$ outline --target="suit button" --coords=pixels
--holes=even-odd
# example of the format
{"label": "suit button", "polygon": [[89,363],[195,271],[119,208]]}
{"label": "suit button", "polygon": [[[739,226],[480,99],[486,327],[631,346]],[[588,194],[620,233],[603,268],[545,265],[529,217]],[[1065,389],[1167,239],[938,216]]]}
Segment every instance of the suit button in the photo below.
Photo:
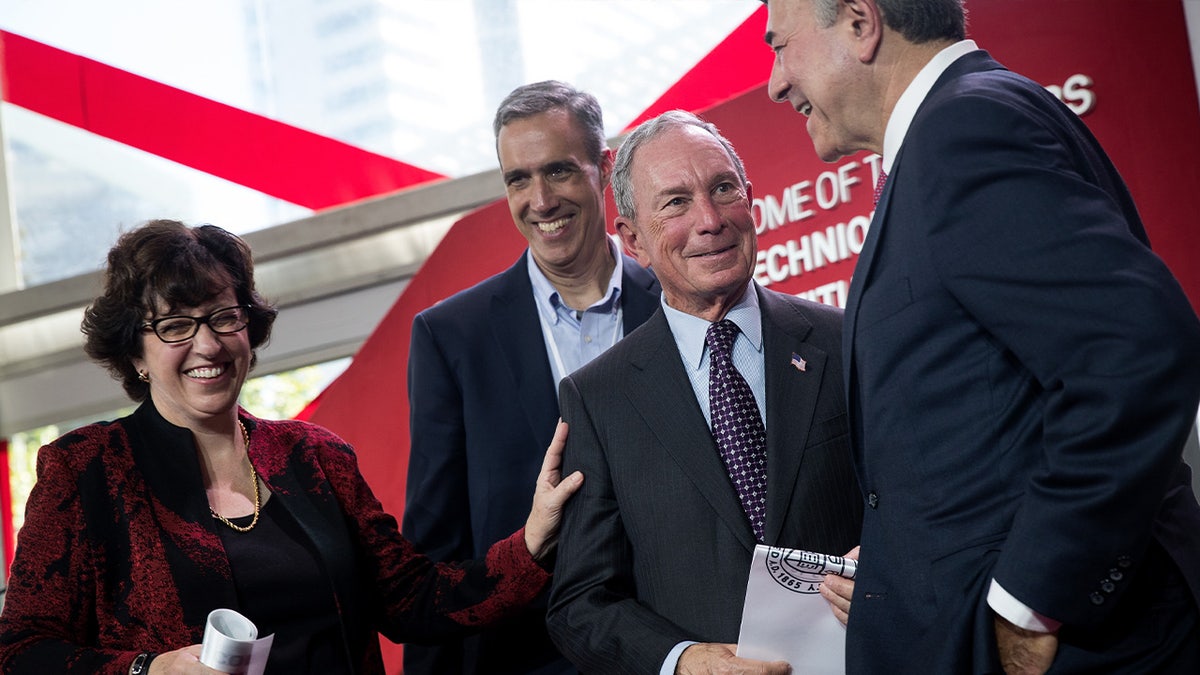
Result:
{"label": "suit button", "polygon": [[877,509],[878,500],[878,496],[876,492],[870,491],[867,496],[867,500],[868,506],[872,509]]}
{"label": "suit button", "polygon": [[1123,555],[1118,557],[1117,562],[1118,567],[1125,569],[1127,569],[1132,566],[1132,560],[1128,555]]}
{"label": "suit button", "polygon": [[1090,600],[1093,604],[1098,606],[1103,604],[1105,601],[1105,597],[1101,593],[1097,592],[1092,592],[1089,597]]}
{"label": "suit button", "polygon": [[1106,580],[1101,583],[1101,589],[1106,593],[1110,594],[1114,592],[1116,588],[1116,586],[1112,581]]}
{"label": "suit button", "polygon": [[1114,568],[1109,570],[1109,579],[1115,582],[1120,582],[1123,578],[1123,574],[1118,568]]}

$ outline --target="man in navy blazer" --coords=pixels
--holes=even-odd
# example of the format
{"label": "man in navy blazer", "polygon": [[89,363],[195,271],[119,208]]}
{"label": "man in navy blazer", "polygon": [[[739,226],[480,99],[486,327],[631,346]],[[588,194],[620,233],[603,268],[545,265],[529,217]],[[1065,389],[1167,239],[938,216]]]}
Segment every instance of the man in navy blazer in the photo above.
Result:
{"label": "man in navy blazer", "polygon": [[[494,121],[498,156],[513,221],[530,246],[511,268],[418,314],[413,325],[408,373],[412,433],[403,534],[437,561],[482,557],[490,545],[519,528],[527,516],[543,450],[552,438],[559,414],[556,388],[559,380],[641,324],[656,308],[660,288],[652,275],[622,253],[606,234],[604,195],[612,166],[612,152],[606,146],[600,107],[593,96],[560,82],[549,81],[517,87],[500,105]],[[405,673],[552,673],[575,672],[551,644],[545,628],[544,604],[522,616],[458,643],[434,647],[406,647]]]}
{"label": "man in navy blazer", "polygon": [[[563,418],[570,426],[563,471],[583,470],[585,483],[565,509],[547,622],[556,643],[584,672],[634,674],[724,672],[787,673],[788,664],[737,658],[735,652],[752,556],[757,543],[841,555],[856,544],[863,506],[854,479],[840,378],[841,310],[761,288],[751,278],[757,253],[750,184],[735,151],[713,126],[688,113],[673,110],[641,125],[622,143],[613,172],[618,231],[628,250],[656,272],[663,289],[661,308],[642,327],[560,384]],[[765,499],[765,521],[758,537],[732,479],[709,422],[721,412],[712,405],[707,331],[725,319],[737,325],[731,360],[753,394],[755,411],[765,423]]]}
{"label": "man in navy blazer", "polygon": [[1040,85],[1008,71],[965,38],[962,0],[769,0],[767,41],[776,54],[768,93],[804,114],[817,154],[827,162],[864,148],[881,154],[886,179],[849,293],[844,341],[845,381],[857,470],[867,506],[847,638],[848,670],[853,673],[1089,672],[1200,673],[1200,512],[1181,453],[1200,400],[1200,324],[1183,291],[1150,246],[1133,202],[1117,172],[1084,124]]}

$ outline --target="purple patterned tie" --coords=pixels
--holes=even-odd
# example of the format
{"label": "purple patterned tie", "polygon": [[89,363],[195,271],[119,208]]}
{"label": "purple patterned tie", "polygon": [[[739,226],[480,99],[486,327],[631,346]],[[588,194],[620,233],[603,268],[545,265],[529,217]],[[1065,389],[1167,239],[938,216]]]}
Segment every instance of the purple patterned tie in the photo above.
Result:
{"label": "purple patterned tie", "polygon": [[758,541],[763,543],[766,506],[766,440],[765,429],[752,390],[732,362],[732,346],[739,329],[731,320],[725,319],[710,325],[705,339],[710,351],[709,394],[712,433],[720,451],[723,460]]}
{"label": "purple patterned tie", "polygon": [[873,204],[877,206],[885,185],[888,175],[881,167],[874,190],[873,199],[874,199]]}

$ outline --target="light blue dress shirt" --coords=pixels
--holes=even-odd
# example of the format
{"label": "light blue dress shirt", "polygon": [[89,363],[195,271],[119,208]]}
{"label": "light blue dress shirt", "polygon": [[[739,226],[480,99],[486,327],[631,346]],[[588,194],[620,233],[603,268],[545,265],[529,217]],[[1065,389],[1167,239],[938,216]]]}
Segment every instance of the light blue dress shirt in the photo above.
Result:
{"label": "light blue dress shirt", "polygon": [[[766,419],[765,376],[761,314],[753,282],[749,282],[742,298],[725,316],[736,324],[740,331],[734,340],[732,360],[735,366],[749,385],[754,395],[765,429]],[[677,310],[667,305],[664,297],[662,304],[668,323],[700,407],[711,430],[711,415],[709,397],[709,352],[705,338],[711,322]]]}
{"label": "light blue dress shirt", "polygon": [[561,379],[584,365],[609,348],[623,336],[621,301],[621,286],[623,270],[623,257],[611,238],[609,244],[615,263],[606,294],[598,301],[582,311],[576,311],[563,303],[558,292],[533,260],[532,256],[528,256],[528,268],[549,362],[557,391],[557,384]]}

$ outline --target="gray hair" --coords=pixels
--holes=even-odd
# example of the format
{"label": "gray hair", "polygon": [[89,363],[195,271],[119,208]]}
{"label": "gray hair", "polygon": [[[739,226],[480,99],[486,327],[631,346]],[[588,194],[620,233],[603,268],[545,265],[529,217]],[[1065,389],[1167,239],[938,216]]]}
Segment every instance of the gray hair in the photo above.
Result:
{"label": "gray hair", "polygon": [[721,134],[716,126],[689,112],[678,110],[671,110],[641,124],[624,139],[617,153],[611,178],[615,204],[620,215],[631,220],[635,218],[635,201],[632,185],[632,164],[635,153],[642,145],[669,130],[689,126],[704,130],[721,143],[731,160],[743,185],[748,183],[743,163],[730,142]]}
{"label": "gray hair", "polygon": [[595,97],[560,81],[549,80],[520,86],[513,90],[499,105],[493,121],[493,130],[497,143],[497,154],[499,133],[504,126],[515,120],[531,117],[555,109],[563,109],[569,113],[584,133],[589,158],[595,166],[600,164],[607,146],[601,108]]}
{"label": "gray hair", "polygon": [[[947,39],[957,41],[964,39],[966,32],[966,11],[963,0],[875,0],[885,25],[900,34],[910,42],[916,44]],[[818,24],[826,28],[834,24],[842,0],[811,0]]]}

